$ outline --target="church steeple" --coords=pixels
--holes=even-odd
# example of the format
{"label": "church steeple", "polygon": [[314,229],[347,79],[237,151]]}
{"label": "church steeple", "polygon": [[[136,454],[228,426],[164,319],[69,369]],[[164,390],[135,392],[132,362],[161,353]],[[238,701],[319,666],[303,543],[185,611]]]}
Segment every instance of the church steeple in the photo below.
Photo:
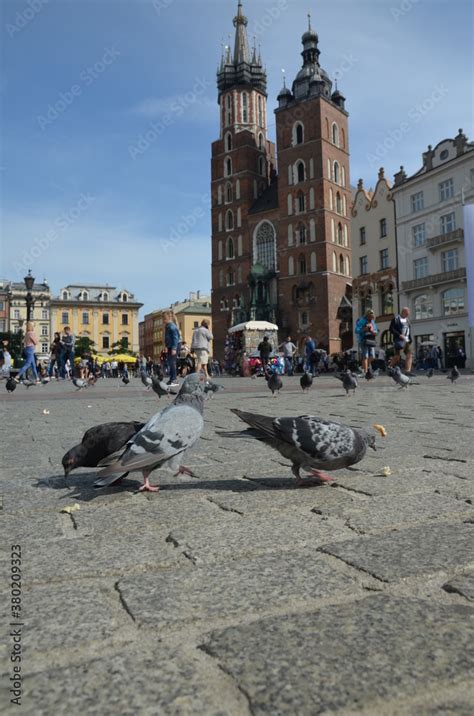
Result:
{"label": "church steeple", "polygon": [[247,33],[248,18],[244,15],[241,0],[239,0],[236,15],[233,20],[235,31],[235,40],[233,57],[229,44],[226,48],[224,59],[217,74],[217,81],[219,93],[219,100],[223,92],[237,85],[245,85],[250,86],[266,95],[266,86],[267,80],[265,71],[262,66],[261,58],[256,56],[256,49],[251,56]]}

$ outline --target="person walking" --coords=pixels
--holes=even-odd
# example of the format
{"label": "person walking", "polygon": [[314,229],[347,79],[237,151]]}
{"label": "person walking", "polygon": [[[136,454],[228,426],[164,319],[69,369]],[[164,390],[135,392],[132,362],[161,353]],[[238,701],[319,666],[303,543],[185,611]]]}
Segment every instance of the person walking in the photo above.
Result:
{"label": "person walking", "polygon": [[12,357],[9,351],[9,343],[6,339],[2,341],[2,347],[0,357],[0,379],[6,379],[10,378],[10,373],[12,366]]}
{"label": "person walking", "polygon": [[357,336],[358,336],[359,348],[362,360],[362,369],[365,375],[368,370],[370,365],[375,357],[376,338],[378,331],[375,321],[375,315],[373,309],[368,309],[363,317],[357,321],[355,331]]}
{"label": "person walking", "polygon": [[178,383],[176,382],[177,374],[177,356],[180,340],[180,332],[173,318],[175,318],[171,312],[166,312],[164,315],[165,329],[165,344],[167,351],[167,358],[169,374],[169,379],[167,384],[173,387],[177,387]]}
{"label": "person walking", "polygon": [[63,347],[63,351],[61,355],[61,378],[66,379],[66,365],[69,360],[72,375],[74,375],[74,359],[75,337],[69,326],[64,326],[64,333],[61,339]]}
{"label": "person walking", "polygon": [[315,370],[315,356],[316,344],[310,335],[305,340],[305,357],[304,370],[311,373],[314,377],[316,371]]}
{"label": "person walking", "polygon": [[399,315],[398,313],[392,320],[389,328],[394,340],[395,353],[389,364],[392,368],[400,362],[401,356],[402,350],[405,355],[405,372],[409,375],[412,371],[413,356],[411,348],[412,341],[411,326],[409,319],[410,311],[408,307],[404,307]]}
{"label": "person walking", "polygon": [[199,327],[195,329],[194,328],[191,345],[191,351],[196,355],[196,372],[198,372],[202,369],[209,376],[208,367],[210,352],[210,345],[213,340],[213,336],[209,328],[209,324],[207,320],[203,319]]}
{"label": "person walking", "polygon": [[39,340],[34,330],[34,323],[31,321],[27,321],[26,332],[24,340],[25,362],[15,379],[19,383],[28,370],[31,369],[37,383],[40,382],[37,371],[36,364],[35,348],[38,344]]}
{"label": "person walking", "polygon": [[56,379],[59,380],[61,369],[62,363],[63,345],[61,341],[61,337],[59,332],[55,332],[53,340],[50,347],[50,360],[48,368],[48,374],[50,378],[53,376],[53,369],[56,368],[55,375],[56,373]]}
{"label": "person walking", "polygon": [[263,341],[258,345],[257,349],[259,352],[262,366],[265,373],[268,364],[270,355],[272,352],[272,346],[269,340],[268,336],[264,336]]}
{"label": "person walking", "polygon": [[288,376],[293,376],[294,372],[294,367],[293,363],[294,357],[296,350],[296,345],[292,341],[291,336],[288,336],[285,342],[284,342],[278,347],[283,351],[283,355],[285,363],[285,368]]}

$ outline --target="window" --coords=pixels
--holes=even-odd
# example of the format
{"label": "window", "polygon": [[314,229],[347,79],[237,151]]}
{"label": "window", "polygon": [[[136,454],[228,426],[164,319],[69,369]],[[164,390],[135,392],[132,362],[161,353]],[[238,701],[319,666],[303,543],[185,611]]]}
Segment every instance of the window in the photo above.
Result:
{"label": "window", "polygon": [[68,292],[69,291],[63,291],[62,294],[62,300],[68,300],[69,297]]}
{"label": "window", "polygon": [[310,256],[310,268],[311,272],[316,272],[317,268],[317,260],[316,253],[314,252],[312,252]]}
{"label": "window", "polygon": [[456,227],[455,222],[455,216],[454,212],[449,214],[441,216],[440,219],[440,226],[442,234],[446,234],[455,230]]}
{"label": "window", "polygon": [[340,254],[339,259],[339,273],[344,274],[345,267],[344,262],[344,258],[342,254]]}
{"label": "window", "polygon": [[443,315],[449,315],[465,311],[465,293],[463,288],[452,288],[454,289],[449,289],[442,294]]}
{"label": "window", "polygon": [[231,176],[232,174],[232,160],[229,158],[228,157],[225,161],[225,176]]}
{"label": "window", "polygon": [[226,203],[231,203],[233,200],[233,190],[232,185],[231,183],[227,183],[226,188]]}
{"label": "window", "polygon": [[414,273],[414,279],[418,279],[426,277],[428,274],[428,261],[427,257],[422,257],[424,258],[417,259],[413,261]]}
{"label": "window", "polygon": [[236,199],[239,200],[240,198],[240,180],[237,180],[236,183]]}
{"label": "window", "polygon": [[226,230],[232,230],[234,227],[234,223],[233,212],[229,209],[226,214]]}
{"label": "window", "polygon": [[226,110],[225,112],[226,116],[225,123],[228,127],[231,123],[231,95],[227,95],[226,98]]}
{"label": "window", "polygon": [[87,291],[82,291],[81,296],[80,295],[81,300],[85,301],[89,300],[89,295]]}
{"label": "window", "polygon": [[336,197],[336,213],[341,214],[342,212],[342,203],[341,196],[339,192],[337,192]]}
{"label": "window", "polygon": [[303,193],[299,193],[298,196],[297,200],[298,204],[298,212],[300,213],[304,213],[305,211],[305,197]]}
{"label": "window", "polygon": [[109,297],[108,292],[104,291],[102,294],[102,300],[105,302],[109,300]]}
{"label": "window", "polygon": [[62,312],[62,316],[61,321],[63,325],[67,325],[69,322],[69,317],[68,312]]}
{"label": "window", "polygon": [[292,256],[290,256],[288,260],[288,273],[290,276],[294,275],[294,260]]}
{"label": "window", "polygon": [[242,95],[242,122],[246,124],[247,122],[248,124],[248,95],[245,91]]}
{"label": "window", "polygon": [[445,272],[452,271],[458,268],[458,249],[451,249],[441,253],[442,261],[442,271]]}
{"label": "window", "polygon": [[334,182],[337,184],[341,183],[340,182],[340,172],[339,165],[337,161],[335,161],[333,166]]}
{"label": "window", "polygon": [[413,246],[415,247],[419,247],[424,245],[426,241],[425,224],[424,223],[413,226],[412,228]]}
{"label": "window", "polygon": [[380,220],[380,238],[383,238],[387,236],[387,223],[385,218],[384,218]]}
{"label": "window", "polygon": [[410,196],[411,204],[411,209],[412,213],[423,210],[424,204],[423,191],[414,194]]}
{"label": "window", "polygon": [[82,315],[82,323],[86,325],[90,324],[89,323],[89,313],[87,312],[83,312]]}
{"label": "window", "polygon": [[231,151],[232,149],[232,135],[229,133],[227,133],[226,136],[225,147],[226,151]]}
{"label": "window", "polygon": [[44,354],[49,352],[49,346],[47,342],[42,342],[41,345],[41,352]]}
{"label": "window", "polygon": [[109,349],[110,345],[110,341],[109,336],[103,336],[102,339],[102,348],[105,349]]}
{"label": "window", "polygon": [[359,231],[360,237],[360,245],[365,245],[366,243],[366,229],[365,227],[361,227]]}
{"label": "window", "polygon": [[306,259],[304,255],[300,255],[298,262],[299,273],[303,275],[304,274],[306,274]]}
{"label": "window", "polygon": [[293,144],[296,145],[302,144],[304,141],[304,129],[303,125],[300,121],[299,123],[295,124],[293,128]]}
{"label": "window", "polygon": [[274,270],[276,266],[275,262],[276,248],[276,239],[274,227],[270,222],[266,221],[259,226],[254,239],[254,262],[263,266],[268,270]]}
{"label": "window", "polygon": [[380,251],[380,270],[388,269],[389,265],[389,254],[388,249],[384,249]]}
{"label": "window", "polygon": [[297,182],[301,182],[305,181],[305,170],[304,163],[301,161],[297,163]]}
{"label": "window", "polygon": [[368,258],[367,256],[363,256],[359,258],[360,264],[360,274],[363,275],[368,273]]}
{"label": "window", "polygon": [[259,157],[258,162],[258,171],[261,176],[264,176],[265,174],[265,162],[263,157]]}
{"label": "window", "polygon": [[262,102],[262,98],[259,94],[258,99],[258,120],[259,126],[263,127],[263,113]]}
{"label": "window", "polygon": [[129,324],[128,317],[129,319],[128,314],[122,314],[122,319],[121,321],[122,325],[127,325]]}
{"label": "window", "polygon": [[193,327],[194,329],[199,328],[199,323],[198,321],[194,321],[193,323]]}
{"label": "window", "polygon": [[308,313],[306,312],[302,312],[300,315],[300,323],[301,327],[309,326],[308,325]]}
{"label": "window", "polygon": [[439,200],[444,201],[454,196],[454,192],[453,179],[449,179],[439,183]]}
{"label": "window", "polygon": [[230,236],[227,241],[227,248],[226,255],[227,259],[233,259],[235,255],[234,252],[234,242],[233,240]]}
{"label": "window", "polygon": [[433,312],[432,301],[431,297],[425,294],[417,296],[414,300],[414,306],[415,320],[427,319],[433,317]]}
{"label": "window", "polygon": [[342,246],[343,244],[344,246],[344,240],[342,224],[340,223],[338,223],[337,232],[337,243]]}
{"label": "window", "polygon": [[121,298],[122,302],[127,302],[128,300],[128,295],[126,293],[122,293]]}
{"label": "window", "polygon": [[339,132],[338,127],[336,123],[332,123],[332,142],[337,146],[339,146]]}
{"label": "window", "polygon": [[41,328],[41,335],[43,336],[47,336],[48,334],[48,326],[46,325],[42,325]]}
{"label": "window", "polygon": [[14,318],[15,320],[19,320],[20,318],[20,310],[18,309],[14,309]]}
{"label": "window", "polygon": [[[41,313],[41,316],[42,320],[47,320],[48,318],[48,311],[44,309],[43,309]],[[3,306],[2,307],[3,309]]]}
{"label": "window", "polygon": [[306,244],[306,227],[302,224],[300,224],[298,229],[299,237],[299,243],[302,244]]}
{"label": "window", "polygon": [[226,277],[226,284],[227,286],[231,286],[235,284],[235,277],[234,273],[230,268],[227,272]]}
{"label": "window", "polygon": [[393,297],[393,293],[392,289],[386,290],[381,289],[381,297],[382,315],[385,315],[393,313],[394,303]]}
{"label": "window", "polygon": [[263,151],[263,137],[262,133],[259,133],[258,138],[258,147],[260,151]]}
{"label": "window", "polygon": [[103,313],[102,316],[102,324],[104,325],[108,325],[109,323],[109,313]]}

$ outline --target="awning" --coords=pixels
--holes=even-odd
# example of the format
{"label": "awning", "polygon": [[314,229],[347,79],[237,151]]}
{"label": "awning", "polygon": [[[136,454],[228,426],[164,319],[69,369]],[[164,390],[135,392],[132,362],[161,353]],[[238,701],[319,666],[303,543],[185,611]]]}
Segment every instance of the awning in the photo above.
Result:
{"label": "awning", "polygon": [[232,333],[239,332],[246,330],[261,331],[277,331],[279,327],[275,324],[270,323],[266,321],[247,321],[249,322],[241,323],[228,329],[228,333]]}

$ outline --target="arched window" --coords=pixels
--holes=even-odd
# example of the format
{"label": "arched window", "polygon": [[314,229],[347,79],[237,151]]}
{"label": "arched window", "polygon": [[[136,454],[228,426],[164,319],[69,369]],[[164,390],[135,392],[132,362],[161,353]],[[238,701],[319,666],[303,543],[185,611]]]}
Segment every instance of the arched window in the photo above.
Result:
{"label": "arched window", "polygon": [[234,252],[234,242],[233,240],[230,236],[227,240],[226,258],[228,259],[232,259],[235,257]]}
{"label": "arched window", "polygon": [[329,190],[329,198],[330,210],[332,211],[334,207],[333,195],[333,191],[331,187]]}
{"label": "arched window", "polygon": [[292,141],[293,145],[298,145],[304,143],[304,126],[302,122],[296,122],[293,126],[292,137]]}
{"label": "arched window", "polygon": [[299,244],[306,244],[306,227],[302,224],[300,224],[298,228]]}
{"label": "arched window", "polygon": [[241,210],[240,206],[237,210],[237,227],[239,227],[240,228],[242,224],[241,217]]}
{"label": "arched window", "polygon": [[233,270],[229,268],[226,274],[226,284],[227,286],[231,286],[235,285],[235,275]]}
{"label": "arched window", "polygon": [[263,266],[268,270],[275,270],[276,266],[276,234],[273,226],[269,221],[265,221],[259,225],[254,235],[254,262]]}
{"label": "arched window", "polygon": [[107,291],[104,291],[102,294],[102,300],[104,301],[108,301],[109,299],[109,295]]}
{"label": "arched window", "polygon": [[335,241],[335,224],[334,219],[331,219],[331,239],[334,244]]}
{"label": "arched window", "polygon": [[337,146],[339,146],[339,132],[337,124],[334,122],[332,125],[332,142]]}
{"label": "arched window", "polygon": [[233,200],[233,192],[232,185],[230,182],[226,184],[226,203],[231,203]]}
{"label": "arched window", "polygon": [[315,207],[315,192],[313,187],[310,188],[309,197],[309,206],[310,210],[313,210]]}
{"label": "arched window", "polygon": [[428,294],[423,294],[415,297],[414,302],[414,306],[415,320],[425,319],[432,317],[433,313],[433,309],[431,296],[426,295]]}
{"label": "arched window", "polygon": [[261,152],[263,149],[263,134],[261,133],[259,133],[258,138],[258,147]]}
{"label": "arched window", "polygon": [[219,186],[217,192],[217,204],[220,205],[222,204],[222,186]]}
{"label": "arched window", "polygon": [[344,246],[348,247],[348,229],[346,223],[344,226]]}
{"label": "arched window", "polygon": [[293,213],[293,202],[291,194],[288,194],[287,201],[288,215],[292,215]]}
{"label": "arched window", "polygon": [[342,168],[342,176],[341,183],[344,188],[346,185],[345,171],[345,167],[343,165]]}
{"label": "arched window", "polygon": [[233,147],[232,146],[232,136],[230,132],[226,133],[225,146],[226,151],[231,151]]}
{"label": "arched window", "polygon": [[304,327],[308,325],[308,313],[305,311],[300,314],[300,324],[303,328]]}
{"label": "arched window", "polygon": [[337,192],[336,197],[336,213],[341,214],[342,212],[342,201],[341,196],[339,192]]}
{"label": "arched window", "polygon": [[245,91],[242,94],[242,121],[244,124],[248,123],[248,95]]}
{"label": "arched window", "polygon": [[68,290],[67,292],[66,290],[62,292],[62,300],[68,300],[69,298]]}
{"label": "arched window", "polygon": [[230,94],[226,96],[225,122],[225,125],[228,126],[231,124],[232,118],[232,103],[231,96]]}
{"label": "arched window", "polygon": [[231,176],[232,174],[232,162],[231,158],[227,157],[225,161],[225,176]]}
{"label": "arched window", "polygon": [[298,195],[297,200],[298,212],[300,213],[304,213],[305,211],[305,196],[301,191]]}
{"label": "arched window", "polygon": [[305,180],[305,168],[304,163],[303,161],[299,161],[296,166],[297,172],[297,182],[304,182]]}
{"label": "arched window", "polygon": [[222,240],[219,240],[218,245],[218,259],[219,261],[223,259],[223,244]]}
{"label": "arched window", "polygon": [[344,243],[343,234],[343,230],[342,225],[339,221],[337,229],[337,243],[342,246]]}
{"label": "arched window", "polygon": [[303,275],[306,274],[306,260],[305,256],[301,254],[298,259],[298,264],[299,274]]}
{"label": "arched window", "polygon": [[329,125],[329,121],[327,117],[325,119],[326,134],[326,138],[329,139],[330,134]]}
{"label": "arched window", "polygon": [[262,98],[259,94],[258,99],[258,122],[259,126],[263,127],[263,113],[262,102]]}
{"label": "arched window", "polygon": [[225,222],[226,230],[232,230],[234,227],[234,221],[233,212],[229,209],[226,214],[226,218]]}
{"label": "arched window", "polygon": [[239,200],[240,198],[240,181],[241,180],[237,179],[236,184],[236,199]]}
{"label": "arched window", "polygon": [[242,256],[243,252],[243,240],[242,235],[239,235],[238,238],[237,244],[237,248],[238,256]]}
{"label": "arched window", "polygon": [[288,226],[288,246],[292,246],[293,244],[293,226],[294,225],[290,224]]}
{"label": "arched window", "polygon": [[[126,302],[128,301],[128,297],[126,293],[123,292],[121,296],[121,298],[122,302]],[[88,293],[86,292],[84,292],[84,300],[88,300]]]}
{"label": "arched window", "polygon": [[348,256],[345,256],[344,261],[344,272],[346,276],[350,276],[350,261]]}
{"label": "arched window", "polygon": [[259,157],[258,162],[258,171],[261,176],[264,176],[265,174],[265,162],[263,157]]}
{"label": "arched window", "polygon": [[237,283],[240,284],[242,283],[242,268],[239,264],[237,271]]}
{"label": "arched window", "polygon": [[240,296],[237,294],[236,294],[233,299],[233,308],[239,308],[240,304]]}
{"label": "arched window", "polygon": [[311,219],[310,222],[310,241],[312,242],[316,241],[316,224],[314,219]]}
{"label": "arched window", "polygon": [[336,252],[333,252],[332,258],[333,268],[333,272],[336,273],[337,273],[337,257]]}
{"label": "arched window", "polygon": [[339,273],[344,274],[344,258],[342,254],[340,254],[339,259]]}
{"label": "arched window", "polygon": [[337,184],[341,183],[340,182],[340,169],[338,161],[334,161],[333,168],[334,182]]}
{"label": "arched window", "polygon": [[311,272],[316,272],[317,268],[316,252],[312,252],[310,258],[310,268]]}
{"label": "arched window", "polygon": [[345,133],[343,128],[341,128],[341,142],[340,146],[345,149]]}
{"label": "arched window", "polygon": [[294,275],[294,260],[292,256],[290,256],[288,260],[288,273],[290,276]]}

